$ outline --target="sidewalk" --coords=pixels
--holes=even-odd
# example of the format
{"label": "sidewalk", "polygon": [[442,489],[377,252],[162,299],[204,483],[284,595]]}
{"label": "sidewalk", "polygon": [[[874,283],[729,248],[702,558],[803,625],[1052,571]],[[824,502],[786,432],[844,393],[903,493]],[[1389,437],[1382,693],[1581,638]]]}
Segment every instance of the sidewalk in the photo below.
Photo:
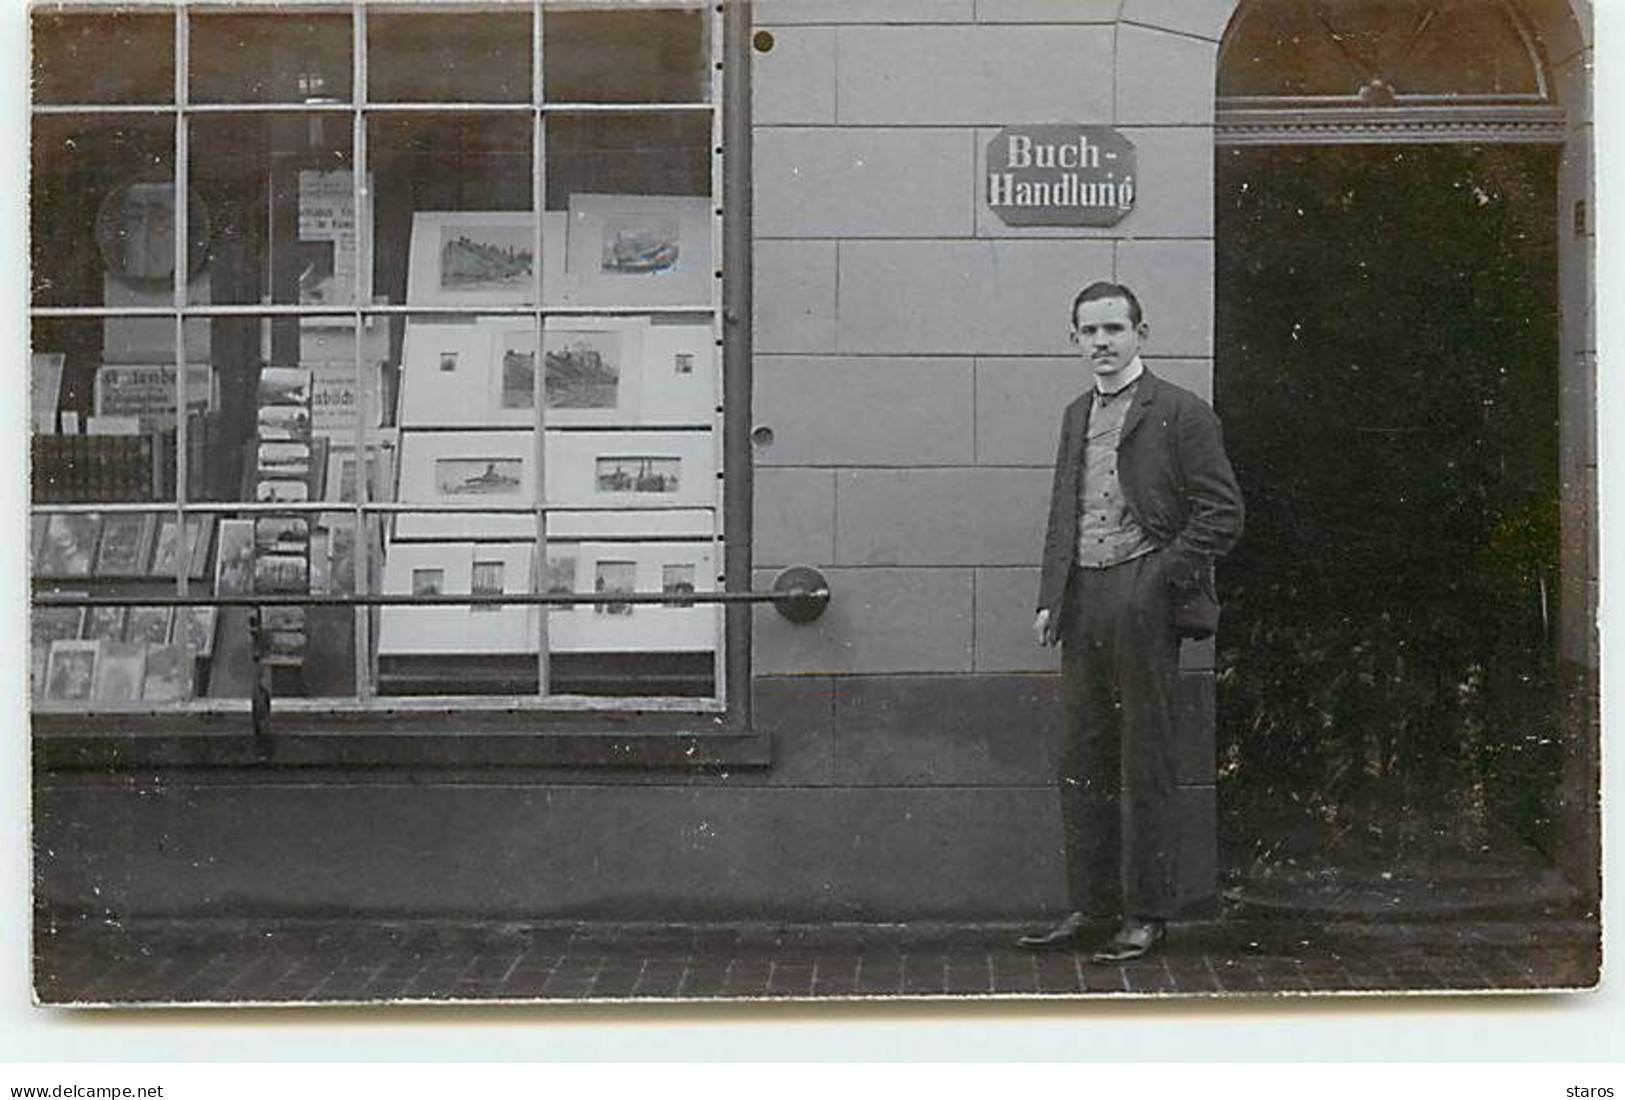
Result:
{"label": "sidewalk", "polygon": [[436,920],[347,921],[221,919],[90,924],[36,928],[35,990],[44,1004],[103,1004],[598,1000],[608,1001],[734,998],[903,998],[1346,993],[1583,988],[1597,981],[1601,944],[1595,923],[1572,920],[1383,923],[1217,920],[1174,924],[1167,947],[1152,959],[1122,965],[1096,966],[1085,951],[1025,952],[1013,945],[1025,925],[927,923],[865,925],[519,923]]}

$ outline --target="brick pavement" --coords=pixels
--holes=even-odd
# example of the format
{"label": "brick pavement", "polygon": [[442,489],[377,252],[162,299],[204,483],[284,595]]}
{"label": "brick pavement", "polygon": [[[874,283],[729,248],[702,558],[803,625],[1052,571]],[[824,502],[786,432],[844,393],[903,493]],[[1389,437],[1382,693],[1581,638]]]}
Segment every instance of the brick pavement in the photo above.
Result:
{"label": "brick pavement", "polygon": [[1497,991],[1587,987],[1597,982],[1600,954],[1599,930],[1593,921],[1547,919],[1496,922],[1372,923],[1228,919],[1175,924],[1165,950],[1149,960],[1103,967],[1072,949],[1033,954],[1012,946],[1023,925],[925,922],[879,925],[517,923],[425,920],[351,921],[149,920],[36,926],[35,989],[46,1004],[107,1004],[480,1001],[657,1001],[745,997],[771,999],[1122,996]]}

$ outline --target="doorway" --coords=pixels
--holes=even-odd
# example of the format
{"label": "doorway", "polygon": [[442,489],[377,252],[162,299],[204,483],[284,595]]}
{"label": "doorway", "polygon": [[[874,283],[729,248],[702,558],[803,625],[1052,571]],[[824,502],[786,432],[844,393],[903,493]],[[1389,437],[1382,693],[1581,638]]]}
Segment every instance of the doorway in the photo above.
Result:
{"label": "doorway", "polygon": [[1560,522],[1557,207],[1558,146],[1534,144],[1222,146],[1216,156],[1217,269],[1215,399],[1248,507],[1246,538],[1220,569],[1226,609],[1217,652],[1221,852],[1232,869],[1298,862],[1355,870],[1458,857],[1519,859],[1553,844],[1562,783],[1561,700],[1557,665]]}

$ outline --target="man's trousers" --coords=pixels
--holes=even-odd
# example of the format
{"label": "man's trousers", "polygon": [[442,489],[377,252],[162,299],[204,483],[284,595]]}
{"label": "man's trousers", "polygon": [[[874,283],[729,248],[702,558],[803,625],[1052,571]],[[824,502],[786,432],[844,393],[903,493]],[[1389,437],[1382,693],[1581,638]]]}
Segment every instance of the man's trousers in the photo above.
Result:
{"label": "man's trousers", "polygon": [[1177,852],[1175,711],[1179,642],[1172,620],[1172,591],[1162,571],[1159,552],[1103,569],[1073,568],[1067,586],[1063,627],[1062,689],[1068,727],[1058,772],[1071,907],[1093,914],[1154,919],[1171,919],[1176,908]]}

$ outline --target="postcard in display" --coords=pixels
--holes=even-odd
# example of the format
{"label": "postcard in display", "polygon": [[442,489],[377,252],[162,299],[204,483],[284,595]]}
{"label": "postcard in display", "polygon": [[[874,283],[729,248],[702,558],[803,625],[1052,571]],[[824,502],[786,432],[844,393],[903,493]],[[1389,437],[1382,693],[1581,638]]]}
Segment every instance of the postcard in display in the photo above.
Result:
{"label": "postcard in display", "polygon": [[310,591],[314,594],[331,594],[329,529],[321,527],[311,533],[309,545],[310,579]]}
{"label": "postcard in display", "polygon": [[[506,604],[475,609],[468,605],[444,605],[428,607],[386,607],[381,610],[379,653],[394,656],[410,654],[535,653],[537,642],[537,607]],[[435,542],[431,543],[397,543],[391,546],[384,568],[384,591],[391,594],[456,595],[529,590],[532,543]]]}
{"label": "postcard in display", "polygon": [[[202,579],[207,572],[210,543],[215,523],[215,515],[202,514],[186,518],[186,550],[189,576]],[[159,519],[155,551],[149,575],[159,577],[174,577],[176,572],[176,522],[173,516],[164,516]]]}
{"label": "postcard in display", "polygon": [[311,433],[311,411],[302,405],[270,405],[260,407],[257,414],[257,434],[261,440],[276,441],[289,441],[308,439]]}
{"label": "postcard in display", "polygon": [[256,557],[254,564],[254,591],[258,593],[292,593],[307,592],[309,584],[309,570],[307,558],[302,554],[269,554]]}
{"label": "postcard in display", "polygon": [[62,353],[33,353],[31,357],[31,404],[33,429],[36,434],[54,434],[57,429],[57,410],[60,399],[62,378],[66,355]]}
{"label": "postcard in display", "polygon": [[309,406],[311,392],[311,371],[305,368],[291,367],[266,367],[261,370],[259,382],[258,397],[260,406]]}
{"label": "postcard in display", "polygon": [[263,503],[276,503],[303,502],[309,499],[309,486],[307,481],[300,479],[272,479],[258,482],[256,489],[256,501]]}
{"label": "postcard in display", "polygon": [[252,594],[254,577],[254,521],[250,519],[228,519],[221,522],[215,577],[215,596],[242,596]]}
{"label": "postcard in display", "polygon": [[269,441],[260,443],[258,447],[258,476],[263,479],[308,479],[311,467],[310,444],[300,441]]}
{"label": "postcard in display", "polygon": [[[543,335],[546,418],[549,426],[600,425],[636,425],[640,414],[645,334],[650,326],[646,318],[549,318]],[[530,410],[533,403],[533,381],[527,379],[522,388],[509,385],[505,375],[502,407]],[[524,348],[534,348],[534,334],[511,333],[510,341],[522,339]]]}
{"label": "postcard in display", "polygon": [[213,653],[218,608],[214,606],[191,606],[177,608],[169,644],[181,647],[198,657],[209,658]]}
{"label": "postcard in display", "polygon": [[195,657],[193,652],[180,645],[149,646],[146,656],[145,673],[142,690],[142,698],[151,701],[171,701],[191,698],[195,690]]}
{"label": "postcard in display", "polygon": [[98,702],[118,702],[140,699],[145,673],[146,645],[138,643],[103,642],[95,670],[93,695]]}
{"label": "postcard in display", "polygon": [[163,606],[137,606],[129,609],[123,640],[158,646],[167,644],[171,633],[171,626],[174,608]]}
{"label": "postcard in display", "polygon": [[309,524],[305,518],[292,516],[261,516],[255,520],[255,548],[260,553],[305,553],[309,540]]}
{"label": "postcard in display", "polygon": [[[525,508],[535,505],[534,464],[534,433],[524,431],[461,431],[428,433],[403,433],[401,448],[401,501],[408,503],[461,504],[486,507]],[[519,511],[493,514],[443,513],[406,513],[398,516],[396,538],[523,537],[534,532],[536,523],[533,512]]]}
{"label": "postcard in display", "polygon": [[307,648],[307,635],[302,631],[273,631],[266,634],[267,642],[266,659],[269,664],[286,666],[303,664]]}
{"label": "postcard in display", "polygon": [[[175,428],[177,370],[173,363],[164,364],[104,365],[97,369],[95,379],[94,414],[99,417],[133,416],[137,418],[143,431]],[[210,364],[188,364],[186,376],[187,406],[193,413],[204,413],[218,407],[218,382]]]}
{"label": "postcard in display", "polygon": [[37,575],[55,577],[84,577],[90,575],[102,524],[102,517],[96,513],[53,513],[46,520],[34,571]]}
{"label": "postcard in display", "polygon": [[710,200],[701,196],[596,195],[579,193],[570,195],[567,268],[576,288],[580,305],[709,305],[713,289]]}
{"label": "postcard in display", "polygon": [[92,696],[99,652],[102,643],[95,641],[62,640],[51,643],[46,674],[45,695],[47,700],[68,701],[88,701]]}
{"label": "postcard in display", "polygon": [[263,629],[274,631],[305,631],[307,621],[305,608],[294,606],[268,606],[261,609]]}
{"label": "postcard in display", "polygon": [[121,640],[124,635],[127,610],[121,606],[96,606],[87,608],[84,620],[82,638],[87,640],[114,641]]}
{"label": "postcard in display", "polygon": [[104,517],[94,572],[99,576],[114,577],[145,576],[147,572],[148,559],[152,551],[158,518],[155,514],[113,513]]}

